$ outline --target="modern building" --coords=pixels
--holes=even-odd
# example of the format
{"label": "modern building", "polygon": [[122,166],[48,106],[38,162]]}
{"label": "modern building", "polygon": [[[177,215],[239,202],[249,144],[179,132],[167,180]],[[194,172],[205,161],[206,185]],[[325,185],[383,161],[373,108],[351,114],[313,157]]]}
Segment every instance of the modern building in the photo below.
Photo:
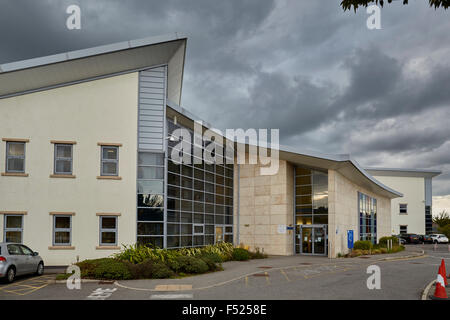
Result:
{"label": "modern building", "polygon": [[[187,38],[176,35],[131,41],[19,62],[0,65],[0,216],[1,241],[16,241],[26,243],[41,254],[48,265],[62,265],[85,259],[106,256],[117,252],[122,244],[147,243],[166,248],[201,246],[223,241],[248,245],[274,255],[313,254],[332,257],[347,252],[348,231],[353,232],[354,239],[377,241],[380,237],[391,235],[391,200],[403,195],[378,181],[348,155],[328,155],[281,147],[279,151],[279,169],[275,175],[261,175],[262,164],[236,164],[238,143],[226,139],[227,153],[217,152],[220,142],[182,138],[182,146],[196,146],[200,153],[188,154],[180,145],[180,137],[176,130],[182,128],[192,132],[198,119],[180,105]],[[212,149],[216,162],[210,163],[201,162],[203,153]],[[193,161],[180,164],[173,162],[171,156],[180,153]],[[203,123],[201,130],[206,131],[211,125]]]}
{"label": "modern building", "polygon": [[403,194],[402,198],[393,199],[391,205],[392,215],[392,234],[413,233],[422,235],[433,233],[432,210],[432,179],[442,173],[441,171],[433,170],[405,169],[375,168],[366,168],[366,171],[372,175],[379,181],[399,191]]}

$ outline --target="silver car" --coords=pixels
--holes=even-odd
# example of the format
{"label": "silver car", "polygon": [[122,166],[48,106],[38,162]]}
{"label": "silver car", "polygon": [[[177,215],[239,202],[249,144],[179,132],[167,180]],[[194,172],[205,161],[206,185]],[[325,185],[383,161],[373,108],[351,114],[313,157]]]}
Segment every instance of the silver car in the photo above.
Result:
{"label": "silver car", "polygon": [[0,279],[5,279],[9,283],[13,282],[16,276],[30,274],[42,275],[44,271],[44,262],[37,252],[35,252],[26,246],[18,243],[0,243]]}

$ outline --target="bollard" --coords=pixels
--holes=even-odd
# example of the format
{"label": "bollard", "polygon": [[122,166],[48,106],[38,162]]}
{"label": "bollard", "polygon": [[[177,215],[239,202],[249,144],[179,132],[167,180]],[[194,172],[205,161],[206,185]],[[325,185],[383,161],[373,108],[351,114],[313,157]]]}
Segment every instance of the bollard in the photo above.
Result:
{"label": "bollard", "polygon": [[433,250],[436,251],[437,249],[437,243],[434,243],[434,245]]}

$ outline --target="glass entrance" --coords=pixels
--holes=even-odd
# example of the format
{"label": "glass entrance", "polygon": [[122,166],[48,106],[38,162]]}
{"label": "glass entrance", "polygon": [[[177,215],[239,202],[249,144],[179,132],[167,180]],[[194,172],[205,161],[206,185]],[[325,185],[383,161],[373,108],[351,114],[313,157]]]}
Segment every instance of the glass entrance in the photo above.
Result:
{"label": "glass entrance", "polygon": [[300,231],[298,235],[300,242],[300,252],[296,252],[301,254],[322,255],[327,255],[327,234],[326,225],[300,225]]}

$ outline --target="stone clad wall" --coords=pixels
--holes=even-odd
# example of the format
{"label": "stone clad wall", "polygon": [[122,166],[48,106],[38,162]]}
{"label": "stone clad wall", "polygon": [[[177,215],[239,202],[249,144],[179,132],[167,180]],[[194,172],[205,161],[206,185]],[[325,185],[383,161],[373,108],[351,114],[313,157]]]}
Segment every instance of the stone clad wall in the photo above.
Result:
{"label": "stone clad wall", "polygon": [[[240,180],[235,179],[235,241],[237,241],[237,201],[238,197],[237,193],[239,189],[240,206],[239,209],[240,213],[239,224],[239,243],[250,246],[251,251],[257,247],[264,250],[265,253],[276,255],[293,255],[293,231],[288,231],[284,234],[278,233],[278,225],[293,225],[293,167],[285,161],[281,160],[278,174],[271,176],[260,176],[260,165],[240,165]],[[237,178],[237,164],[235,167],[235,177]]]}
{"label": "stone clad wall", "polygon": [[390,199],[369,191],[353,183],[338,172],[333,170],[328,170],[329,194],[329,225],[328,232],[331,249],[329,255],[332,257],[336,257],[338,253],[347,253],[347,230],[354,230],[354,240],[359,240],[359,224],[358,201],[358,191],[377,199],[377,240],[382,237],[391,235],[391,203]]}

